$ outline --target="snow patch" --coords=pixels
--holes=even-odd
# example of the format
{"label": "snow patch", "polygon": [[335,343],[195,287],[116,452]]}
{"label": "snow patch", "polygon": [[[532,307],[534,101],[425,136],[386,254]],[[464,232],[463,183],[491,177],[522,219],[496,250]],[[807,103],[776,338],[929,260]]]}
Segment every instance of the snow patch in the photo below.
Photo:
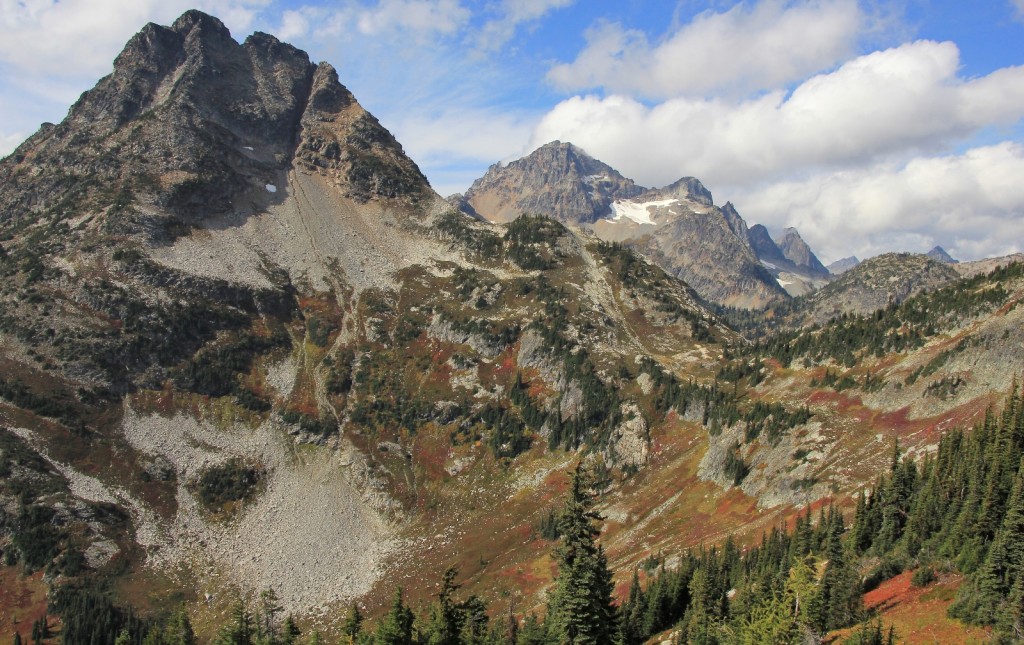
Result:
{"label": "snow patch", "polygon": [[243,146],[243,149],[250,151],[253,151],[253,147],[249,146]]}
{"label": "snow patch", "polygon": [[784,288],[790,285],[794,284],[794,282],[790,281],[786,281],[779,278],[776,278],[778,284]]}
{"label": "snow patch", "polygon": [[272,193],[276,193],[277,192],[277,188],[275,185],[271,184],[266,184],[265,188],[268,192]]}
{"label": "snow patch", "polygon": [[649,209],[667,206],[678,203],[679,199],[670,199],[664,200],[638,203],[629,201],[617,201],[612,203],[611,207],[614,214],[612,221],[620,221],[625,218],[633,221],[639,224],[656,224],[651,218]]}

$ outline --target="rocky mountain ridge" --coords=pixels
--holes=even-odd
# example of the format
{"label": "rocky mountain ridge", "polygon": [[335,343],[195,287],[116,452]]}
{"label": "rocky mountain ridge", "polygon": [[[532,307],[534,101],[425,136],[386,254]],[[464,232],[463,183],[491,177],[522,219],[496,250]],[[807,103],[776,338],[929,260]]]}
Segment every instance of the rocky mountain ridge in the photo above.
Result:
{"label": "rocky mountain ridge", "polygon": [[842,258],[830,264],[826,267],[832,275],[837,276],[857,266],[861,261],[855,256],[847,256],[849,257]]}
{"label": "rocky mountain ridge", "polygon": [[494,166],[467,191],[464,201],[473,212],[492,221],[505,221],[524,212],[545,212],[568,224],[585,227],[606,240],[627,243],[691,286],[707,301],[742,307],[758,307],[787,297],[784,289],[758,260],[750,244],[746,225],[731,202],[720,208],[714,205],[711,193],[694,177],[685,177],[664,188],[646,190],[573,145],[555,141],[512,163]]}
{"label": "rocky mountain ridge", "polygon": [[564,223],[575,224],[588,223],[607,216],[613,201],[637,196],[646,190],[607,165],[594,159],[572,144],[555,141],[540,148],[527,157],[505,164],[496,164],[490,167],[485,175],[474,182],[462,199],[469,208],[494,222],[508,222],[523,214],[546,213]]}

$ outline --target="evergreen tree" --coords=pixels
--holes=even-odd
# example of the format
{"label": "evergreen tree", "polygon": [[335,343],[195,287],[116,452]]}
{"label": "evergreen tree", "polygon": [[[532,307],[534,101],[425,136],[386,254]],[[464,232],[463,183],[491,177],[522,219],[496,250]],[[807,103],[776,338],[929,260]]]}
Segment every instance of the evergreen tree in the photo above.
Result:
{"label": "evergreen tree", "polygon": [[560,526],[561,542],[554,553],[558,564],[558,574],[549,604],[547,626],[550,639],[560,643],[612,643],[616,634],[616,609],[612,602],[612,578],[603,549],[594,542],[599,533],[595,523],[602,518],[592,510],[593,498],[587,489],[587,484],[583,469],[578,464],[571,478],[569,494],[562,513]]}
{"label": "evergreen tree", "polygon": [[252,614],[241,600],[238,600],[233,608],[231,620],[222,629],[216,640],[216,645],[254,645],[255,628]]}
{"label": "evergreen tree", "polygon": [[531,614],[526,617],[523,623],[522,627],[518,630],[516,642],[517,645],[545,645],[548,643],[546,623],[539,621],[535,614]]}
{"label": "evergreen tree", "polygon": [[427,645],[458,645],[463,618],[453,596],[460,586],[454,582],[458,570],[454,567],[449,567],[445,572],[442,579],[441,589],[438,594],[438,602],[433,606],[424,639]]}
{"label": "evergreen tree", "polygon": [[142,641],[143,645],[196,645],[197,640],[190,622],[184,608],[179,608],[161,624],[151,629]]}
{"label": "evergreen tree", "polygon": [[278,632],[278,617],[283,610],[275,591],[271,588],[265,590],[260,593],[259,605],[259,618],[258,623],[259,639],[264,642],[271,643],[277,643],[279,635]]}
{"label": "evergreen tree", "polygon": [[404,604],[401,588],[397,588],[394,594],[390,611],[382,620],[378,626],[375,637],[375,642],[379,645],[410,645],[413,641],[413,625],[415,617],[411,609]]}
{"label": "evergreen tree", "polygon": [[22,645],[22,639],[20,633],[21,632],[16,631],[13,640],[13,645]]}
{"label": "evergreen tree", "polygon": [[292,615],[290,613],[286,618],[282,630],[282,643],[285,645],[292,645],[297,642],[298,637],[301,635],[301,631],[298,627]]}
{"label": "evergreen tree", "polygon": [[1024,458],[1018,467],[1005,516],[983,563],[971,580],[969,585],[965,585],[951,611],[954,615],[967,621],[982,624],[993,624],[999,616],[1001,606],[1021,576],[1024,565]]}
{"label": "evergreen tree", "polygon": [[796,645],[803,642],[803,636],[792,610],[792,605],[785,596],[774,595],[755,605],[741,623],[731,641],[737,645],[760,645],[768,643],[775,645]]}
{"label": "evergreen tree", "polygon": [[357,604],[353,601],[342,627],[343,643],[350,645],[355,645],[359,638],[362,632],[362,626],[364,619]]}

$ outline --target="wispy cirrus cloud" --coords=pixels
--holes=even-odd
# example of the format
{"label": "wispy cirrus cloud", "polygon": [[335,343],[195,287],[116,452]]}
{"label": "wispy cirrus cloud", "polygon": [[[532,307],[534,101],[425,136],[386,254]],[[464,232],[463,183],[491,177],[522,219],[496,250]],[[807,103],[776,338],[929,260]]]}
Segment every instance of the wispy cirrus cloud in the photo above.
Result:
{"label": "wispy cirrus cloud", "polygon": [[1017,19],[1024,21],[1024,0],[1010,0],[1011,4],[1014,8],[1016,13],[1015,14]]}
{"label": "wispy cirrus cloud", "polygon": [[555,10],[567,7],[575,3],[575,0],[503,0],[498,6],[497,10],[499,17],[489,20],[483,24],[476,39],[477,45],[485,50],[495,50],[503,46],[515,35],[516,31],[522,24],[538,20]]}

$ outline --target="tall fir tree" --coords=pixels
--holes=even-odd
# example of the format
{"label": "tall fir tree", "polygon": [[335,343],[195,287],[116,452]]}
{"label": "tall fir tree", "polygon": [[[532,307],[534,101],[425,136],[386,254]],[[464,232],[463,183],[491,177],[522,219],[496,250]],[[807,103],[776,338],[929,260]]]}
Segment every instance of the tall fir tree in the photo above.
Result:
{"label": "tall fir tree", "polygon": [[583,467],[579,464],[572,474],[568,496],[560,520],[561,542],[555,552],[558,568],[558,574],[548,607],[547,627],[549,638],[557,643],[582,644],[601,644],[614,642],[616,635],[616,608],[612,601],[612,576],[603,549],[596,542],[599,531],[595,524],[602,518],[591,509],[594,503]]}

